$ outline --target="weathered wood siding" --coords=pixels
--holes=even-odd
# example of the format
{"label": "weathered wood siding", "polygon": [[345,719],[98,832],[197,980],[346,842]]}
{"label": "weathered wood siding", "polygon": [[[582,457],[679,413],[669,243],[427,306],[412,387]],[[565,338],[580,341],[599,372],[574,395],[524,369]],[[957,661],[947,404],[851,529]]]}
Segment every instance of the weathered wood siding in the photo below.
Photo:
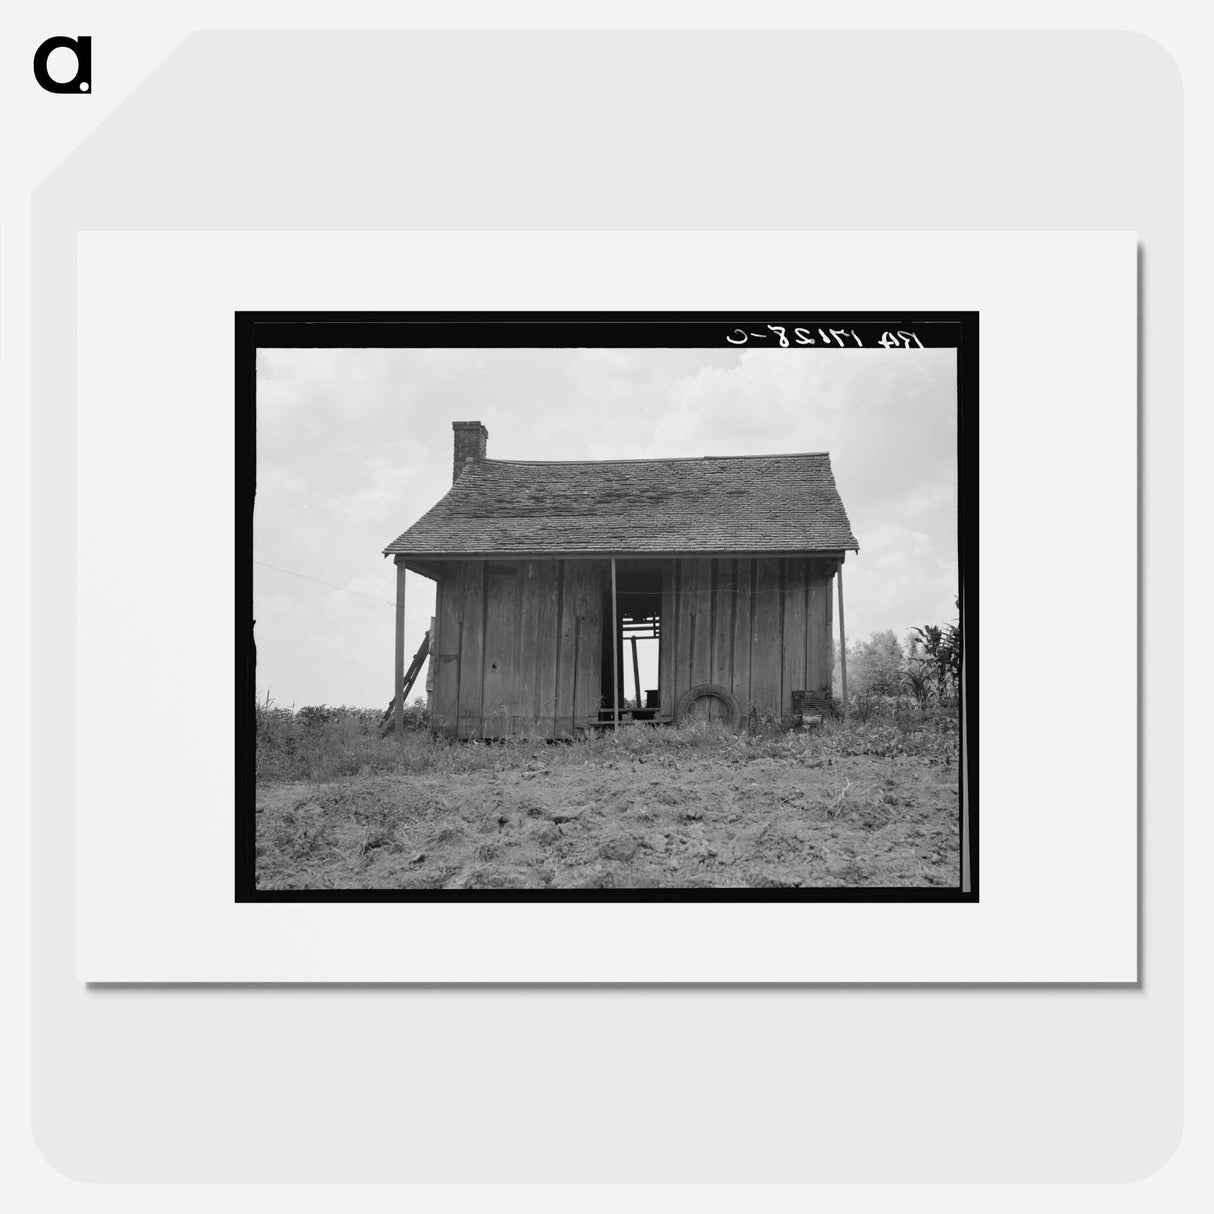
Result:
{"label": "weathered wood siding", "polygon": [[603,563],[588,561],[454,561],[444,567],[437,591],[437,629],[432,724],[438,733],[467,739],[529,733],[547,737],[571,735],[597,713],[600,693],[601,629],[600,592]]}
{"label": "weathered wood siding", "polygon": [[[438,584],[432,706],[433,728],[451,737],[474,738],[529,733],[546,737],[570,736],[596,717],[611,663],[603,654],[605,562],[596,560],[450,562]],[[731,691],[745,720],[753,713],[791,717],[793,691],[831,695],[834,558],[687,558],[669,562],[663,573],[659,662],[660,716],[669,719],[680,696],[692,686],[715,683]]]}
{"label": "weathered wood siding", "polygon": [[831,695],[832,579],[838,563],[835,558],[705,558],[674,561],[663,600],[663,637],[661,655],[662,714],[671,715],[679,697],[691,687],[708,682],[727,688],[735,698],[744,719],[753,711],[788,718],[793,713],[792,693],[797,689],[824,696]]}

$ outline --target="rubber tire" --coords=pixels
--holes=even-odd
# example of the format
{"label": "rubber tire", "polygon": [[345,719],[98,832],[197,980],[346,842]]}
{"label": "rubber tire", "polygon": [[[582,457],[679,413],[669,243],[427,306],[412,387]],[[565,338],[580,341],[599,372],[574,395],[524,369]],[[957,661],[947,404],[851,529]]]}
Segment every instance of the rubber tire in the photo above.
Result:
{"label": "rubber tire", "polygon": [[737,726],[740,714],[738,704],[730,692],[721,686],[712,684],[701,684],[688,689],[678,700],[674,714],[674,724],[679,725],[685,723],[688,713],[697,700],[710,696],[722,701],[727,713],[727,718],[723,723],[730,728]]}

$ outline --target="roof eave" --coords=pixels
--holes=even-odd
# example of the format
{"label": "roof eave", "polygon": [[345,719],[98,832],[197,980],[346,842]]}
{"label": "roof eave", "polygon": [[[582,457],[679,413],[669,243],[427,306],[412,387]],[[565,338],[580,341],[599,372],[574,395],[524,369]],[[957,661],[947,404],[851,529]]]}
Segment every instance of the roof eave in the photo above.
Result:
{"label": "roof eave", "polygon": [[837,556],[847,551],[859,552],[858,543],[823,548],[679,549],[662,550],[634,549],[500,549],[469,551],[404,549],[391,547],[383,549],[383,556],[412,560],[573,559],[682,559],[730,557],[741,558],[764,558],[807,556]]}

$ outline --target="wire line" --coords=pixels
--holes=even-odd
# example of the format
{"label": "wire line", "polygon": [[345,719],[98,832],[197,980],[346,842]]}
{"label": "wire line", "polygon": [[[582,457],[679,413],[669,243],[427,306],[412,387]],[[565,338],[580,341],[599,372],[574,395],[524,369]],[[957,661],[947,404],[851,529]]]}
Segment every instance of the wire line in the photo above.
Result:
{"label": "wire line", "polygon": [[384,600],[308,575],[285,569],[269,563],[255,559],[252,563],[272,570],[319,584],[386,605],[395,607],[395,602],[388,600]]}

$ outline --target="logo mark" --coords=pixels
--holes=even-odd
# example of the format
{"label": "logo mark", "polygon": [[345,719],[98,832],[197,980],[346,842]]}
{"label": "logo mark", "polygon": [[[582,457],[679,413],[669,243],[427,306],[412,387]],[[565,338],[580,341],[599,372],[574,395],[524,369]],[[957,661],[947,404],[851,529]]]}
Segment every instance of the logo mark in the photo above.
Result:
{"label": "logo mark", "polygon": [[[33,70],[35,78],[40,87],[51,93],[87,93],[91,91],[91,36],[79,36],[74,39],[63,35],[46,39],[35,51],[33,59]],[[63,82],[53,79],[47,69],[50,54],[57,49],[66,49],[72,52],[76,59],[77,69],[73,79]]]}

